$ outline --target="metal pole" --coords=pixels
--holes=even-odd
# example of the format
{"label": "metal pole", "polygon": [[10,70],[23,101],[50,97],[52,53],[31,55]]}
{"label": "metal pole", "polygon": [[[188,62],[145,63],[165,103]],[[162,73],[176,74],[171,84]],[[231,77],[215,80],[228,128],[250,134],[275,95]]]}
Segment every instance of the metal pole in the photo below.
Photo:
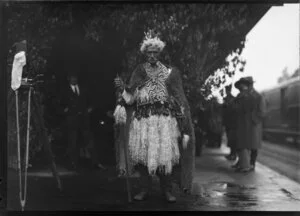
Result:
{"label": "metal pole", "polygon": [[[19,119],[19,111],[18,94],[18,90],[15,91],[16,105],[16,116],[17,134],[17,148],[18,164],[19,182],[19,196],[21,204],[22,207],[22,190],[23,192],[22,183],[22,179],[21,162],[21,153],[20,140],[20,136]],[[22,209],[23,211],[23,208]]]}
{"label": "metal pole", "polygon": [[24,179],[25,177],[24,184],[24,196],[21,202],[22,211],[24,211],[25,206],[26,202],[27,190],[27,172],[28,166],[29,154],[29,150],[30,132],[30,126],[31,108],[31,97],[32,87],[29,88],[28,97],[28,109],[27,126],[26,144],[25,162],[25,174]]}

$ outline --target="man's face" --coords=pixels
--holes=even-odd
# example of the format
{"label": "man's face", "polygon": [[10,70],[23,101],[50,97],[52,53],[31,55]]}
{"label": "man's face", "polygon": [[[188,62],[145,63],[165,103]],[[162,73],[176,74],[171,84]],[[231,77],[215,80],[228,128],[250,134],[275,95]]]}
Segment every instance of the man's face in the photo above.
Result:
{"label": "man's face", "polygon": [[160,53],[157,48],[153,47],[149,47],[146,52],[145,55],[146,53],[147,61],[151,64],[156,64],[158,60]]}
{"label": "man's face", "polygon": [[248,86],[245,84],[240,84],[240,88],[242,92],[247,91],[248,90]]}
{"label": "man's face", "polygon": [[69,79],[70,84],[73,85],[77,85],[78,81],[77,77],[75,76],[71,76]]}

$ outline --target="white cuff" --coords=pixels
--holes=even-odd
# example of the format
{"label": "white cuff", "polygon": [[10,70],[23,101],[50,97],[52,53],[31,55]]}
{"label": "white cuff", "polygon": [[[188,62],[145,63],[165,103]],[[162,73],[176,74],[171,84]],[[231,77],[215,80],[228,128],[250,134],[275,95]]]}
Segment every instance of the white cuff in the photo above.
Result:
{"label": "white cuff", "polygon": [[129,93],[124,89],[124,90],[122,94],[123,99],[124,99],[127,104],[132,104],[134,100],[134,96],[133,95]]}

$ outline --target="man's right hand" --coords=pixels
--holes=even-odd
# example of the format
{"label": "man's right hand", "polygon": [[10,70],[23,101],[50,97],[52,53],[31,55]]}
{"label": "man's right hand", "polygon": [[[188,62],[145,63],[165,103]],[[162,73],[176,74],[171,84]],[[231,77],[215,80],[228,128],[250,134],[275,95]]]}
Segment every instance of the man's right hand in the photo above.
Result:
{"label": "man's right hand", "polygon": [[123,80],[119,77],[118,77],[114,79],[115,86],[116,88],[120,88],[122,91],[125,87]]}
{"label": "man's right hand", "polygon": [[64,109],[65,114],[67,111],[68,113],[69,108],[68,110],[68,107]]}

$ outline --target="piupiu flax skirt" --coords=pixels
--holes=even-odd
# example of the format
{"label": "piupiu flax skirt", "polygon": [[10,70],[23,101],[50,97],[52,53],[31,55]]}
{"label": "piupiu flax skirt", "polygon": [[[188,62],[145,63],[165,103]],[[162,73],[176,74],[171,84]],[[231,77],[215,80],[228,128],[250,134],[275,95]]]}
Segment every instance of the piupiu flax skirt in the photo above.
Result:
{"label": "piupiu flax skirt", "polygon": [[151,115],[151,114],[147,117],[135,118],[133,114],[133,119],[129,130],[129,144],[128,144],[132,165],[141,164],[147,166],[150,174],[155,174],[158,169],[166,174],[172,174],[172,168],[174,165],[179,163],[180,154],[179,150],[178,141],[180,136],[180,132],[176,118],[171,115],[159,115],[161,114]]}

